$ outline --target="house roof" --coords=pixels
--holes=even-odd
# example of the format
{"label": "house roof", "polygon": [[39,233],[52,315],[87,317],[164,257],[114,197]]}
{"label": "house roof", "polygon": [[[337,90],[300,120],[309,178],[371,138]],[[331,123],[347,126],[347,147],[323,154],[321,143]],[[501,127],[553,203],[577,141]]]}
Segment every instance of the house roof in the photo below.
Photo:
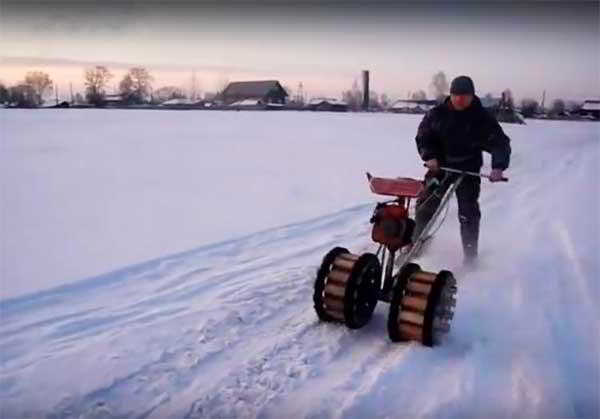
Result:
{"label": "house roof", "polygon": [[186,98],[174,98],[176,99],[172,99],[162,102],[161,105],[190,105],[194,103],[190,100]]}
{"label": "house roof", "polygon": [[436,101],[423,100],[401,99],[394,102],[390,108],[393,109],[421,109],[428,110],[435,106],[431,103]]}
{"label": "house roof", "polygon": [[231,96],[249,98],[261,98],[267,95],[270,91],[274,89],[283,91],[284,95],[288,95],[278,81],[274,80],[268,80],[266,81],[253,81],[233,82],[229,84],[222,94],[225,96]]}
{"label": "house roof", "polygon": [[600,110],[600,100],[586,100],[583,105],[581,109],[584,110],[588,111],[595,110]]}
{"label": "house roof", "polygon": [[229,105],[232,106],[257,106],[262,104],[262,102],[258,99],[243,99],[245,100],[238,101],[231,104]]}
{"label": "house roof", "polygon": [[480,99],[481,103],[484,108],[496,107],[500,105],[502,99],[501,98],[493,97],[483,97],[481,98]]}
{"label": "house roof", "polygon": [[333,98],[314,98],[309,101],[308,105],[318,105],[323,103],[327,103],[333,105],[341,105],[346,106],[347,104],[346,102]]}

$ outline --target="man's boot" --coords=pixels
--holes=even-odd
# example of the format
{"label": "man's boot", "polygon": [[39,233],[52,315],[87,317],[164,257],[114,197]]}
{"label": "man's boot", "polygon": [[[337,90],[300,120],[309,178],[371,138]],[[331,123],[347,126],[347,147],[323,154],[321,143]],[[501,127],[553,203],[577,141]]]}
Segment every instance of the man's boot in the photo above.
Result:
{"label": "man's boot", "polygon": [[472,264],[476,261],[478,253],[479,220],[469,220],[461,216],[460,223],[460,228],[465,264]]}

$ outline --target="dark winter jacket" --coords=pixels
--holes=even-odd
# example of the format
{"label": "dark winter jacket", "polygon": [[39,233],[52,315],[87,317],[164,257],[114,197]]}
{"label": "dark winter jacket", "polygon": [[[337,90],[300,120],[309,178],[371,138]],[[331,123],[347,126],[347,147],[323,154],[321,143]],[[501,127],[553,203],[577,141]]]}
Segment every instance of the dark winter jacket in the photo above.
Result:
{"label": "dark winter jacket", "polygon": [[492,168],[505,170],[509,165],[511,149],[510,141],[493,115],[483,108],[479,99],[476,95],[468,109],[461,111],[453,110],[449,98],[429,111],[424,117],[419,126],[416,141],[419,154],[424,161],[436,158],[442,166],[446,166],[462,170],[479,171],[483,163],[482,151],[490,152],[492,159]]}

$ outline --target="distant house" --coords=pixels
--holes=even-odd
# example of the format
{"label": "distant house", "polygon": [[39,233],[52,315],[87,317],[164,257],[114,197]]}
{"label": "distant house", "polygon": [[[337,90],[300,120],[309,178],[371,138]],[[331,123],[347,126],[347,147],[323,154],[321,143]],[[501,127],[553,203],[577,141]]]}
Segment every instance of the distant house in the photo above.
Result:
{"label": "distant house", "polygon": [[207,106],[204,100],[193,100],[185,98],[174,98],[160,103],[161,107],[171,108],[186,109],[190,109],[203,108]]}
{"label": "distant house", "polygon": [[491,111],[496,112],[497,110],[500,106],[502,99],[503,98],[496,98],[489,96],[485,96],[480,98],[481,103],[483,107]]}
{"label": "distant house", "polygon": [[121,105],[124,103],[124,99],[122,95],[120,94],[106,94],[104,97],[104,103],[106,106],[110,106]]}
{"label": "distant house", "polygon": [[173,98],[175,99],[170,99],[162,102],[161,104],[160,102],[160,106],[188,106],[192,104],[192,103],[193,102],[186,98]]}
{"label": "distant house", "polygon": [[307,110],[318,111],[341,112],[348,112],[348,104],[345,102],[337,99],[331,98],[314,98],[309,101],[306,106]]}
{"label": "distant house", "polygon": [[432,108],[438,103],[434,100],[416,100],[408,99],[404,100],[402,99],[394,102],[388,109],[389,112],[398,113],[425,113]]}
{"label": "distant house", "polygon": [[487,96],[480,98],[482,106],[496,118],[500,122],[523,124],[525,124],[525,119],[514,107],[511,102],[503,93],[503,97],[497,98]]}
{"label": "distant house", "polygon": [[246,99],[230,103],[229,102],[228,107],[239,110],[265,110],[266,106],[262,100],[263,99]]}
{"label": "distant house", "polygon": [[596,119],[600,119],[600,99],[588,99],[590,100],[585,100],[583,105],[580,110],[580,115]]}
{"label": "distant house", "polygon": [[254,81],[232,82],[227,86],[220,96],[222,101],[226,105],[230,105],[234,103],[249,100],[256,101],[257,105],[278,104],[285,104],[288,94],[278,81],[273,80],[267,81]]}

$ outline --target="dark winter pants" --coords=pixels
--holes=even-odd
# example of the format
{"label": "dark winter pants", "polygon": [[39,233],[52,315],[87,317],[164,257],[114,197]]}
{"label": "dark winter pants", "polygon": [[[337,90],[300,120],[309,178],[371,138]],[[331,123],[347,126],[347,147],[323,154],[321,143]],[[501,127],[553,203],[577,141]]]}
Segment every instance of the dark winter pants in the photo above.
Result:
{"label": "dark winter pants", "polygon": [[[478,201],[480,190],[481,178],[473,176],[465,176],[456,190],[461,237],[465,258],[472,258],[477,256],[479,229],[481,215]],[[425,178],[426,188],[424,192],[417,200],[416,220],[416,225],[413,236],[413,242],[417,238],[437,209],[445,192],[457,178],[459,175],[451,174],[444,174],[437,176],[428,174]]]}

